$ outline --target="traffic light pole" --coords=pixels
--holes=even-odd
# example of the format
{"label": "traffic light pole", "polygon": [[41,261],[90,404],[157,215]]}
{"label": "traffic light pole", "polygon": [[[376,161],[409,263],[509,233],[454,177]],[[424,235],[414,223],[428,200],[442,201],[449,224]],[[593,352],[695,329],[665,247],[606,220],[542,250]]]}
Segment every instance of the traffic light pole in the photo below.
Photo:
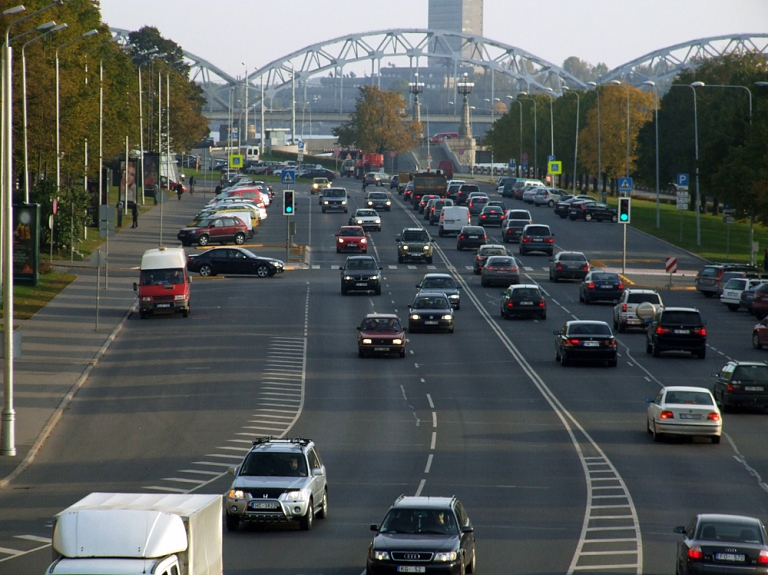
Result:
{"label": "traffic light pole", "polygon": [[626,274],[626,263],[627,241],[627,225],[626,222],[623,226],[623,246],[622,269],[622,274]]}

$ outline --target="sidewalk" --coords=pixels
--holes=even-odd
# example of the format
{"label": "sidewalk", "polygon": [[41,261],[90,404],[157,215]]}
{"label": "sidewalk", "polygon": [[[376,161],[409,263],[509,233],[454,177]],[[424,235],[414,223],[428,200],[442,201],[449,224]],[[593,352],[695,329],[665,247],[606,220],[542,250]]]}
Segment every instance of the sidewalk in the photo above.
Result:
{"label": "sidewalk", "polygon": [[108,283],[106,290],[103,268],[99,296],[98,330],[96,326],[97,279],[96,270],[89,262],[54,261],[56,270],[76,274],[78,278],[31,319],[19,321],[22,337],[22,357],[14,361],[14,392],[16,457],[0,457],[0,489],[7,488],[23,471],[42,446],[76,392],[87,380],[91,370],[96,366],[126,322],[137,301],[132,284],[138,279],[138,267],[144,250],[160,245],[161,210],[163,230],[163,245],[179,246],[176,236],[179,228],[193,217],[211,196],[210,191],[205,199],[199,184],[195,196],[185,195],[180,202],[172,195],[165,204],[155,206],[148,200],[149,210],[139,215],[138,228],[132,230],[130,214],[123,218],[123,228],[109,240]]}

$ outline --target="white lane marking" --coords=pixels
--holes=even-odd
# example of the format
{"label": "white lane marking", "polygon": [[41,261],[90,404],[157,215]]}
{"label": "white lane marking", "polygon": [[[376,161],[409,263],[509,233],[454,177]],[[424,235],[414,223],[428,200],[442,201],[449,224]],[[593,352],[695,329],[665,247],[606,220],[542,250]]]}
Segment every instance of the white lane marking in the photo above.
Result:
{"label": "white lane marking", "polygon": [[409,400],[407,398],[406,392],[403,385],[401,383],[400,387],[402,396],[405,401]]}
{"label": "white lane marking", "polygon": [[408,264],[407,269],[411,270],[415,270],[418,268],[414,265],[409,265]]}
{"label": "white lane marking", "polygon": [[34,535],[16,535],[15,538],[26,540],[43,543],[51,543],[53,539]]}
{"label": "white lane marking", "polygon": [[192,464],[197,465],[204,465],[218,467],[227,467],[227,468],[231,465],[227,463],[210,462],[204,461],[194,461],[196,462],[192,462]]}
{"label": "white lane marking", "polygon": [[426,482],[426,479],[422,479],[416,491],[415,496],[418,497],[420,496],[422,492]]}
{"label": "white lane marking", "polygon": [[172,477],[168,477],[170,478],[163,478],[163,481],[170,481],[183,483],[187,483],[199,485],[205,483],[205,481],[189,479]]}
{"label": "white lane marking", "polygon": [[319,265],[313,265],[312,264],[311,269],[316,270],[314,269],[319,269],[322,267]]}
{"label": "white lane marking", "polygon": [[394,265],[388,265],[388,269],[393,270],[399,269],[398,268],[398,266]]}
{"label": "white lane marking", "polygon": [[[426,394],[426,396],[428,400],[429,405],[431,409],[434,409],[434,404],[432,398],[430,394]],[[421,378],[421,382],[423,383],[425,382],[424,378]]]}
{"label": "white lane marking", "polygon": [[200,470],[184,469],[178,471],[180,472],[193,474],[208,475],[218,475],[218,472]]}
{"label": "white lane marking", "polygon": [[[165,486],[146,486],[142,488],[156,491],[167,492],[177,493],[184,494],[192,490],[187,490],[183,489],[173,488]],[[192,489],[197,489],[196,487]]]}
{"label": "white lane marking", "polygon": [[23,554],[23,551],[18,550],[9,548],[1,547],[0,548],[0,553],[5,554],[16,556]]}
{"label": "white lane marking", "polygon": [[433,428],[436,428],[437,426],[437,416],[436,412],[433,411],[432,414],[432,418]]}
{"label": "white lane marking", "polygon": [[426,474],[430,472],[431,467],[434,455],[430,453],[427,459],[427,463],[424,472]]}
{"label": "white lane marking", "polygon": [[434,432],[433,430],[432,435],[430,449],[433,450],[436,448],[436,444],[437,432]]}

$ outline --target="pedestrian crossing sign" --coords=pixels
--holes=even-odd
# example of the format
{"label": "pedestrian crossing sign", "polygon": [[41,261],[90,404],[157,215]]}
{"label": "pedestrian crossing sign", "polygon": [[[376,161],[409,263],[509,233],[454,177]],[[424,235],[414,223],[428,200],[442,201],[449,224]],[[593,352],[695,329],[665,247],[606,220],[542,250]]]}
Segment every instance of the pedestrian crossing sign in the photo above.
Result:
{"label": "pedestrian crossing sign", "polygon": [[633,179],[630,177],[619,177],[618,180],[618,188],[620,193],[628,193],[633,191]]}
{"label": "pedestrian crossing sign", "polygon": [[242,168],[243,164],[243,155],[237,154],[230,156],[230,160],[229,165],[230,168],[237,169]]}
{"label": "pedestrian crossing sign", "polygon": [[295,170],[283,170],[281,173],[281,184],[293,184],[295,181]]}
{"label": "pedestrian crossing sign", "polygon": [[548,161],[548,174],[553,175],[558,175],[562,174],[562,161]]}

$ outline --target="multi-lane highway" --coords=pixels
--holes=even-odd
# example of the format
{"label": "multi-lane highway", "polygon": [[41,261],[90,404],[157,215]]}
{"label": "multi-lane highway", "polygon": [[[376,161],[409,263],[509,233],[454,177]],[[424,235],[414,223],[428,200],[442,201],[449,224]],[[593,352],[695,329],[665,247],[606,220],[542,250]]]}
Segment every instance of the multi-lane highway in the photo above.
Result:
{"label": "multi-lane highway", "polygon": [[[383,231],[371,233],[373,252],[383,268],[383,295],[340,295],[339,266],[346,256],[335,252],[335,232],[349,215],[322,212],[306,185],[297,185],[297,242],[309,245],[309,266],[274,278],[195,278],[190,319],[130,320],[29,470],[0,497],[0,548],[28,551],[0,557],[0,574],[42,574],[50,559],[50,517],[90,491],[223,493],[230,483],[227,467],[238,462],[253,437],[265,434],[314,438],[330,478],[330,514],[311,530],[245,528],[224,536],[225,574],[358,574],[364,569],[370,524],[379,521],[398,494],[456,495],[463,501],[476,528],[479,572],[496,574],[605,573],[673,573],[676,535],[671,530],[702,510],[766,516],[768,468],[768,420],[763,413],[725,413],[723,442],[652,441],[645,429],[645,399],[667,384],[711,386],[711,375],[729,359],[764,360],[767,353],[750,348],[751,318],[691,291],[664,291],[665,304],[698,306],[706,319],[710,348],[704,361],[684,355],[653,358],[646,354],[642,332],[619,334],[619,368],[586,365],[563,367],[554,361],[553,331],[571,318],[611,320],[611,306],[579,304],[577,283],[549,283],[546,255],[519,256],[525,280],[539,283],[548,295],[548,319],[503,321],[499,314],[500,288],[483,288],[471,269],[472,253],[455,251],[455,238],[437,238],[434,265],[397,263],[395,236],[405,227],[426,223],[396,195],[392,213],[382,213]],[[410,334],[405,359],[358,359],[355,329],[366,312],[397,312],[404,321],[417,283],[428,270],[453,272],[463,287],[455,334]],[[620,225],[562,221],[547,208],[531,208],[535,221],[551,224],[558,249],[580,250],[611,267],[622,257]],[[667,255],[678,255],[688,269],[697,267],[695,259],[630,229],[630,259],[659,262]],[[254,240],[272,245],[284,241],[285,223],[276,204]],[[350,213],[364,202],[358,181],[342,179],[351,194]],[[205,200],[195,197],[177,223],[185,222]],[[499,241],[497,227],[488,233]]]}

